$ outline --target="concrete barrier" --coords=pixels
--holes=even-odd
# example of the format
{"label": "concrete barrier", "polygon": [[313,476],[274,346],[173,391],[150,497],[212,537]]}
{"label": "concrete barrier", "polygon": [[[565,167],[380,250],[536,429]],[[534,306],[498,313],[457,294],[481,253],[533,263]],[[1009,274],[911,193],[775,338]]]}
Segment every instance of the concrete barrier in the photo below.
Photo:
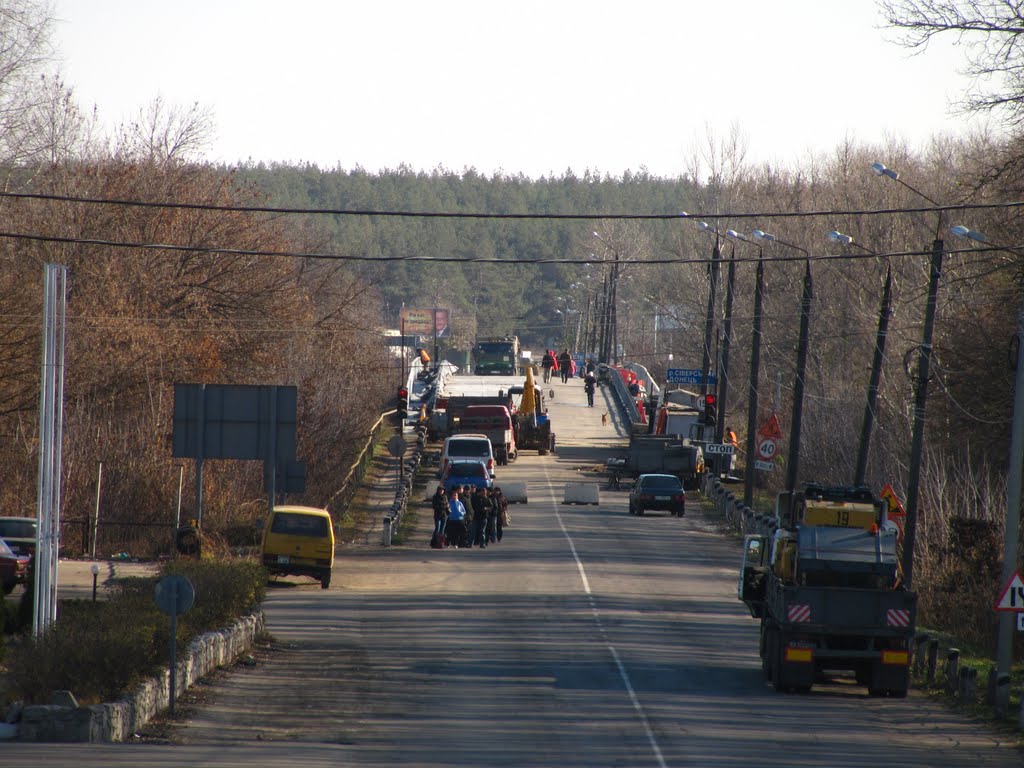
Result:
{"label": "concrete barrier", "polygon": [[495,484],[501,488],[503,494],[509,503],[528,503],[527,483],[523,482],[502,482]]}
{"label": "concrete barrier", "polygon": [[599,485],[595,482],[570,482],[565,484],[563,500],[563,504],[590,504],[595,505],[599,504]]}

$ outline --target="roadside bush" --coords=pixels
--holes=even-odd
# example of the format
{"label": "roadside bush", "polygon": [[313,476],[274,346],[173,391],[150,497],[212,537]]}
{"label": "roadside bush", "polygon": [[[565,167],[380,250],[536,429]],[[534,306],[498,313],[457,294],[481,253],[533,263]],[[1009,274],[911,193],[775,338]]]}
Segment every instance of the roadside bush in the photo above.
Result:
{"label": "roadside bush", "polygon": [[114,594],[106,601],[62,601],[58,620],[40,637],[27,637],[10,648],[8,663],[13,695],[27,703],[41,703],[54,690],[71,690],[82,705],[115,699],[162,668],[168,657],[170,619],[156,607],[153,590],[160,577],[174,573],[187,577],[195,586],[196,596],[194,607],[178,618],[177,647],[184,648],[195,636],[224,626],[257,608],[265,593],[266,573],[254,562],[180,560],[167,563],[157,577],[118,580]]}

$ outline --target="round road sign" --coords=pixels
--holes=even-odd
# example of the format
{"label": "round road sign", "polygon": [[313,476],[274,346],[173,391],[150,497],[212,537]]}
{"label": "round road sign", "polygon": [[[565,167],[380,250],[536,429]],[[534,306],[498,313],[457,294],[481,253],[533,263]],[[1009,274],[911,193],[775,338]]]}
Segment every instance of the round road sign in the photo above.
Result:
{"label": "round road sign", "polygon": [[778,447],[776,441],[772,438],[765,437],[759,442],[757,450],[759,456],[765,460],[771,460],[773,459]]}
{"label": "round road sign", "polygon": [[389,440],[388,447],[390,455],[394,457],[404,456],[407,447],[406,442],[400,435],[395,435]]}
{"label": "round road sign", "polygon": [[185,577],[179,574],[174,574],[163,577],[155,586],[155,601],[162,612],[169,615],[177,615],[185,612],[192,607],[195,597],[195,591],[191,582]]}

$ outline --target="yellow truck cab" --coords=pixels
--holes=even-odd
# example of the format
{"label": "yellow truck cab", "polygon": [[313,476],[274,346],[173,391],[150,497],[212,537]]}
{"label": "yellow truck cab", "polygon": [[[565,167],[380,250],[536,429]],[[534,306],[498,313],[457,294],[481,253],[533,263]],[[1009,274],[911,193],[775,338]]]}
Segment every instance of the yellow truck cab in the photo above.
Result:
{"label": "yellow truck cab", "polygon": [[323,589],[329,588],[334,558],[335,539],[330,513],[325,509],[302,506],[275,506],[264,524],[261,550],[263,564],[271,575],[304,575],[319,580]]}

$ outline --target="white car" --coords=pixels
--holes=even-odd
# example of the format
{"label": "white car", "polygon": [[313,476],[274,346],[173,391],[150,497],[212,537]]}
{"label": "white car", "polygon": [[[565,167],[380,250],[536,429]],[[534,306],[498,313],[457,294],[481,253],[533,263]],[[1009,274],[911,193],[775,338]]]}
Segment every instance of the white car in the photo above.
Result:
{"label": "white car", "polygon": [[471,433],[467,434],[457,434],[446,439],[443,446],[440,462],[439,476],[443,477],[448,464],[454,459],[469,460],[479,460],[485,463],[489,475],[492,479],[496,476],[494,472],[495,462],[493,447],[489,438],[481,434]]}

